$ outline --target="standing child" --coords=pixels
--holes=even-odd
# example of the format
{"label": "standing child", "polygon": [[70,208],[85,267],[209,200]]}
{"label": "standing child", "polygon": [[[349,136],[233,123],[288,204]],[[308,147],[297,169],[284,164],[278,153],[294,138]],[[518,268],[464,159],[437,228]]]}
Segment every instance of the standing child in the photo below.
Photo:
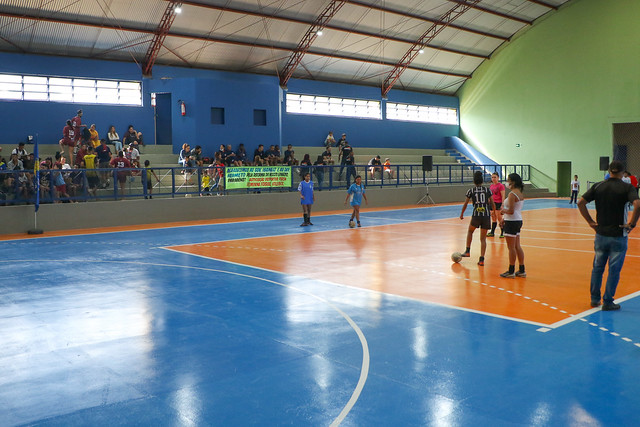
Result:
{"label": "standing child", "polygon": [[[144,164],[145,168],[143,178],[142,176],[143,184],[146,179],[146,186],[148,194],[148,198],[152,200],[152,195],[153,185],[151,180],[151,176],[155,177],[156,182],[161,182],[160,181],[154,170],[150,166],[150,161],[145,159]],[[147,195],[145,195],[145,199],[147,199]]]}
{"label": "standing child", "polygon": [[306,226],[313,225],[310,220],[310,215],[312,204],[314,203],[315,199],[313,183],[310,179],[310,172],[306,172],[304,176],[304,180],[299,183],[298,189],[301,199],[300,203],[301,203],[303,214],[304,222],[299,226]]}
{"label": "standing child", "polygon": [[[504,233],[506,237],[509,255],[509,270],[499,275],[506,278],[526,277],[524,261],[524,252],[520,244],[520,231],[523,224],[522,217],[522,208],[524,201],[524,196],[522,195],[523,187],[523,183],[521,178],[517,173],[513,173],[508,176],[508,185],[511,191],[504,203],[503,207],[501,211],[504,217],[503,224]],[[515,263],[517,257],[519,264],[519,271],[515,273]]]}
{"label": "standing child", "polygon": [[466,198],[459,219],[464,220],[464,213],[469,202],[472,201],[473,205],[473,212],[467,234],[466,243],[466,249],[462,256],[469,257],[473,233],[476,228],[480,228],[481,250],[481,255],[477,264],[483,267],[486,250],[486,240],[487,232],[491,226],[491,212],[495,210],[495,206],[491,190],[483,186],[483,171],[476,171],[474,174],[474,181],[475,187],[469,189],[466,194]]}
{"label": "standing child", "polygon": [[353,184],[349,187],[347,196],[345,200],[345,206],[350,199],[350,205],[354,208],[349,222],[351,223],[355,217],[357,222],[357,226],[361,228],[360,217],[360,206],[362,202],[362,198],[364,198],[366,204],[368,205],[368,201],[365,193],[365,189],[361,182],[361,176],[357,175]]}
{"label": "standing child", "polygon": [[577,204],[577,199],[580,188],[580,182],[578,179],[578,175],[574,175],[574,179],[571,183],[571,195],[570,204],[573,204],[571,203]]}
{"label": "standing child", "polygon": [[[495,206],[495,209],[491,211],[492,222],[491,227],[491,231],[487,233],[487,237],[493,237],[495,232],[496,226],[502,223],[502,215],[500,214],[500,210],[505,199],[505,187],[499,180],[499,174],[496,172],[494,172],[491,177],[492,181],[490,188]],[[501,225],[501,232],[499,237],[504,238],[503,230]]]}

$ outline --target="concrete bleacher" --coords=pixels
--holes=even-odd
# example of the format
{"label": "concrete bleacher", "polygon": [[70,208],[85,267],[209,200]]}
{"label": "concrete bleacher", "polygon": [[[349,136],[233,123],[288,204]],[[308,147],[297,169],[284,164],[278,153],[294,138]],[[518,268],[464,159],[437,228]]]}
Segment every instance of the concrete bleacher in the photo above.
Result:
{"label": "concrete bleacher", "polygon": [[[472,162],[455,150],[435,149],[372,148],[368,147],[353,147],[357,173],[363,176],[368,173],[366,166],[370,159],[379,154],[382,161],[386,158],[390,158],[392,166],[403,165],[411,165],[401,169],[399,179],[401,184],[414,183],[422,183],[423,175],[427,177],[429,183],[433,184],[437,182],[438,177],[442,179],[442,171],[439,176],[434,166],[447,167],[452,166],[451,176],[452,182],[466,185],[472,182],[473,178]],[[161,178],[161,185],[165,187],[172,185],[172,176],[166,172],[157,169],[178,167],[178,156],[172,152],[172,147],[165,145],[148,145],[141,148],[141,165],[145,160],[149,160]],[[313,162],[324,151],[324,147],[314,147],[294,146],[297,160],[301,160],[305,154],[309,154]],[[58,144],[39,144],[39,153],[41,158],[53,157],[59,149]],[[537,197],[552,197],[556,195],[543,188],[539,189],[527,184],[527,193],[533,194]],[[425,154],[433,157],[434,170],[429,172],[422,172],[422,158]],[[196,185],[185,185],[181,180],[181,176],[176,176],[176,185],[180,187],[178,192],[197,191]],[[346,185],[346,170],[343,174],[342,180],[338,180],[339,168],[335,168],[332,180],[333,186],[341,186]],[[139,176],[129,184],[131,189],[141,187]],[[332,151],[335,164],[339,166],[337,149],[333,146]],[[105,189],[98,192],[108,194],[112,189]],[[325,183],[329,183],[329,177],[325,175]],[[204,155],[208,157],[214,154],[205,152]],[[379,182],[380,177],[379,172],[376,176]],[[369,180],[368,185],[376,184]],[[113,152],[115,147],[110,146]],[[448,177],[448,168],[445,169]],[[487,182],[491,178],[487,176]]]}

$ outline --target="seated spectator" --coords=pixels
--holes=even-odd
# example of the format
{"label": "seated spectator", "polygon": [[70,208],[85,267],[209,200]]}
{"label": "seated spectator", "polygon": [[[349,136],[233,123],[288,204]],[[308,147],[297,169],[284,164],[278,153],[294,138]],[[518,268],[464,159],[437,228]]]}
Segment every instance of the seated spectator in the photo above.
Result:
{"label": "seated spectator", "polygon": [[[126,156],[130,163],[132,168],[140,168],[140,154],[138,150],[134,144],[130,144],[128,148],[128,150]],[[137,172],[133,174],[137,175]]]}
{"label": "seated spectator", "polygon": [[196,145],[196,147],[191,151],[190,155],[194,157],[195,162],[196,166],[201,167],[203,166],[202,149],[200,145]]}
{"label": "seated spectator", "polygon": [[242,164],[238,159],[236,154],[232,149],[232,148],[231,144],[228,144],[225,150],[225,160],[224,162],[226,166],[241,166]]}
{"label": "seated spectator", "polygon": [[90,138],[90,144],[94,147],[92,148],[97,148],[100,144],[100,140],[99,135],[95,127],[95,124],[91,124],[89,128]]}
{"label": "seated spectator", "polygon": [[290,166],[294,166],[299,164],[298,160],[295,157],[295,152],[294,150],[290,150],[288,158],[288,163],[285,163]]}
{"label": "seated spectator", "polygon": [[11,171],[14,170],[20,170],[20,171],[24,170],[23,162],[19,159],[19,157],[17,153],[12,153],[9,161],[6,165],[6,169]]}
{"label": "seated spectator", "polygon": [[67,190],[71,197],[76,197],[82,194],[82,190],[84,186],[84,178],[83,174],[79,169],[79,165],[75,165],[71,174],[70,172],[67,182]]}
{"label": "seated spectator", "polygon": [[[312,163],[309,154],[305,154],[303,159],[300,163],[300,166],[312,166]],[[310,173],[310,168],[308,167],[301,167],[300,170],[300,175],[303,180],[306,174]]]}
{"label": "seated spectator", "polygon": [[183,167],[185,167],[191,152],[189,144],[185,143],[183,143],[182,148],[179,154],[179,158],[178,163]]}
{"label": "seated spectator", "polygon": [[266,153],[264,152],[264,148],[263,144],[259,144],[258,148],[254,151],[254,161],[253,163],[257,166],[264,166],[267,162],[266,157]]}
{"label": "seated spectator", "polygon": [[[220,144],[218,151],[218,152],[220,155],[221,160],[224,162],[226,159],[227,154],[226,150],[226,146],[224,144]],[[214,157],[215,159],[215,154]]]}
{"label": "seated spectator", "polygon": [[285,150],[283,160],[283,164],[288,165],[290,164],[289,159],[292,152],[293,151],[292,146],[293,145],[289,144],[288,143],[287,150]]}
{"label": "seated spectator", "polygon": [[40,165],[39,184],[40,198],[42,201],[51,200],[51,187],[49,165],[44,160]]}
{"label": "seated spectator", "polygon": [[115,146],[115,151],[116,153],[122,150],[123,146],[119,136],[116,130],[114,125],[111,125],[107,134],[107,139],[109,144],[111,144]]}
{"label": "seated spectator", "polygon": [[275,161],[274,165],[282,163],[282,158],[279,145],[275,145],[274,147],[273,154],[276,160]]}
{"label": "seated spectator", "polygon": [[323,160],[326,166],[327,165],[332,165],[334,164],[334,160],[332,159],[331,146],[327,146],[325,150],[322,154]]}
{"label": "seated spectator", "polygon": [[384,169],[383,173],[390,179],[393,179],[394,177],[394,172],[391,167],[390,159],[388,158],[386,158],[384,164]]}
{"label": "seated spectator", "polygon": [[28,154],[24,147],[25,147],[25,143],[24,142],[20,142],[17,147],[13,150],[11,154],[16,154],[18,155],[18,159],[24,162],[28,158]]}
{"label": "seated spectator", "polygon": [[238,163],[239,166],[246,165],[250,165],[250,163],[247,158],[247,155],[246,150],[243,143],[239,143],[238,149],[236,153],[236,159]]}
{"label": "seated spectator", "polygon": [[328,135],[325,139],[324,144],[325,147],[329,147],[333,146],[336,142],[332,131],[329,131]]}
{"label": "seated spectator", "polygon": [[127,131],[126,131],[122,141],[124,147],[128,147],[129,145],[133,144],[136,149],[139,143],[138,138],[138,134],[135,130],[133,126],[134,125],[129,125]]}
{"label": "seated spectator", "polygon": [[84,160],[84,156],[88,154],[88,151],[86,143],[81,143],[80,148],[76,154],[75,159],[75,164],[80,165],[80,163]]}
{"label": "seated spectator", "polygon": [[271,145],[269,149],[266,153],[266,160],[267,164],[273,166],[273,165],[277,165],[279,159],[279,155],[276,155],[275,145]]}
{"label": "seated spectator", "polygon": [[[143,138],[143,136],[142,132],[137,132],[137,137],[139,146],[145,146]],[[139,147],[138,148],[139,150]]]}
{"label": "seated spectator", "polygon": [[23,160],[23,166],[26,171],[35,171],[35,164],[36,166],[35,159],[35,155],[34,153],[30,153],[26,159],[27,160]]}
{"label": "seated spectator", "polygon": [[370,176],[371,180],[375,180],[375,173],[378,172],[382,172],[381,164],[382,165],[381,159],[379,155],[378,155],[370,159],[368,163]]}

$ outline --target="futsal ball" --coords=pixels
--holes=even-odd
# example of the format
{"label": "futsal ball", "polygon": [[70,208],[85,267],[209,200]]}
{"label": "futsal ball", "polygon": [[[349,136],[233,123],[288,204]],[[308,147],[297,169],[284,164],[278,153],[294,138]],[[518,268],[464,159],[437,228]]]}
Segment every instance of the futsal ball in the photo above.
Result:
{"label": "futsal ball", "polygon": [[458,263],[460,262],[462,258],[462,254],[459,252],[453,252],[451,256],[451,260],[456,263]]}
{"label": "futsal ball", "polygon": [[349,221],[349,226],[350,228],[354,228],[356,224],[354,224],[356,223],[352,220]]}

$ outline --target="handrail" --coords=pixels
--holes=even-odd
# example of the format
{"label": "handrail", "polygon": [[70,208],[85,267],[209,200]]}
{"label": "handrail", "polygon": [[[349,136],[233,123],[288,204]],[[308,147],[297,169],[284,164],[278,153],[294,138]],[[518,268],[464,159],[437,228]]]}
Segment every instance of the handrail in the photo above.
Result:
{"label": "handrail", "polygon": [[[260,192],[295,191],[304,172],[310,171],[317,190],[346,189],[359,174],[365,187],[391,187],[464,184],[473,182],[473,173],[479,170],[483,172],[485,182],[489,182],[491,173],[498,172],[503,182],[510,173],[517,172],[525,182],[530,179],[530,165],[516,164],[506,165],[450,164],[434,164],[432,171],[424,171],[421,164],[403,164],[387,166],[358,165],[303,165],[291,166],[291,186],[234,190],[226,190],[219,174],[228,168],[214,166],[204,167],[153,167],[158,180],[144,168],[113,169],[86,169],[40,170],[40,203],[75,202],[93,200],[112,200],[154,197],[182,197]],[[0,170],[0,205],[35,203],[35,174],[31,171],[18,171]],[[66,188],[67,197],[52,184],[58,174],[62,174]],[[202,186],[204,176],[209,176],[211,184],[207,191]],[[152,181],[149,187],[148,180]]]}

